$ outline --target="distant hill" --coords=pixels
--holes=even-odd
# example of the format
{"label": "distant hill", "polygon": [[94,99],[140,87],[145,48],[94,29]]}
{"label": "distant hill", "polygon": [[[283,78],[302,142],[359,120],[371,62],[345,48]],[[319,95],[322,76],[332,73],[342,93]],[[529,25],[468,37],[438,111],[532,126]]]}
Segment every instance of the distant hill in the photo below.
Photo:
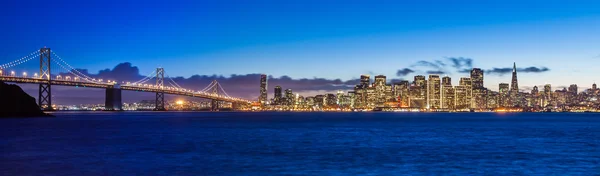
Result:
{"label": "distant hill", "polygon": [[1,81],[0,82],[0,118],[11,117],[47,117],[52,115],[45,114],[36,103],[36,99],[30,96],[22,90],[19,86],[7,84]]}

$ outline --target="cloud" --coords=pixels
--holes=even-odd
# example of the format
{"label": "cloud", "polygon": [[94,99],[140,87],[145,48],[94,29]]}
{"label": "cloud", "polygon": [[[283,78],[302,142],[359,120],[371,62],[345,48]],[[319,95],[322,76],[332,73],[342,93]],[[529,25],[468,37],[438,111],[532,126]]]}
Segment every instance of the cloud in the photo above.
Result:
{"label": "cloud", "polygon": [[429,70],[431,71],[426,71],[427,74],[439,74],[437,75],[441,74],[445,74],[445,72],[444,71],[434,70]]}
{"label": "cloud", "polygon": [[[517,69],[517,73],[540,73],[550,71],[550,69],[546,67],[536,67],[530,66],[532,67],[518,68]],[[496,68],[490,69],[485,71],[485,73],[490,74],[504,75],[505,74],[512,73],[513,68],[507,67],[503,68]]]}
{"label": "cloud", "polygon": [[472,69],[473,65],[472,67],[473,60],[471,58],[459,57],[450,57],[446,59],[449,59],[452,63],[452,67],[456,68],[458,70]]}
{"label": "cloud", "polygon": [[403,68],[405,69],[401,69],[397,71],[396,75],[399,76],[405,76],[411,73],[414,73],[415,71],[411,69],[407,68]]}
{"label": "cloud", "polygon": [[436,69],[443,69],[444,66],[445,68],[445,64],[442,62],[438,60],[433,61],[435,62],[423,61],[419,61],[411,66],[412,67],[417,67],[421,66],[424,67],[428,67]]}

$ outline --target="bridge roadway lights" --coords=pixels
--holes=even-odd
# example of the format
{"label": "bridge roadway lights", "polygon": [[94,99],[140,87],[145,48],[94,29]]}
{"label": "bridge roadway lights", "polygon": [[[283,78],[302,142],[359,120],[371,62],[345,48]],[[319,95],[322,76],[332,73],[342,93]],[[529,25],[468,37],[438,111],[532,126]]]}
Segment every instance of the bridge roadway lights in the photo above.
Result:
{"label": "bridge roadway lights", "polygon": [[105,100],[105,111],[121,111],[122,109],[121,89],[117,88],[108,88],[106,89]]}

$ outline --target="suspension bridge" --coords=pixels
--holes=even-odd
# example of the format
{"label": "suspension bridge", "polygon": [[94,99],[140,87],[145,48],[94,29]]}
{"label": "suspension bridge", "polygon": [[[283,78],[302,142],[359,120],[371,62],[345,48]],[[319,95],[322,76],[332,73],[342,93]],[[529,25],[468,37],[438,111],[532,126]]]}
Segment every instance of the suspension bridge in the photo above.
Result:
{"label": "suspension bridge", "polygon": [[[100,78],[94,78],[77,70],[69,64],[53,51],[49,48],[44,47],[29,54],[19,59],[6,63],[0,65],[0,81],[6,82],[30,84],[39,84],[38,104],[42,110],[50,111],[54,110],[52,105],[52,86],[72,86],[88,88],[100,88],[106,90],[105,99],[105,110],[122,110],[121,94],[122,90],[155,93],[155,111],[165,111],[165,94],[178,95],[192,97],[197,97],[211,100],[211,110],[218,111],[220,102],[231,102],[234,108],[237,106],[251,103],[251,101],[240,98],[229,96],[220,83],[215,80],[203,89],[197,90],[185,88],[181,86],[170,77],[165,77],[166,73],[164,68],[158,68],[153,72],[139,80],[133,81],[123,81],[119,82],[115,80],[104,80]],[[24,72],[20,74],[13,71],[6,70],[16,67],[25,63],[29,63],[39,57],[39,72],[31,74]],[[58,65],[59,74],[52,74],[56,69],[50,70]]]}

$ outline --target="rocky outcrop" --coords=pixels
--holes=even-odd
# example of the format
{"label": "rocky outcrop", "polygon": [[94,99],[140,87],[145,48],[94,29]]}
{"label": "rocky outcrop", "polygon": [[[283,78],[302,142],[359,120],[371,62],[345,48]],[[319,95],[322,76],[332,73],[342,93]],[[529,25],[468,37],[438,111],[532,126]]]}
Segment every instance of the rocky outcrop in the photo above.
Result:
{"label": "rocky outcrop", "polygon": [[36,103],[35,99],[23,91],[19,86],[7,84],[1,81],[0,82],[0,118],[5,117],[46,117],[51,116],[44,113]]}

